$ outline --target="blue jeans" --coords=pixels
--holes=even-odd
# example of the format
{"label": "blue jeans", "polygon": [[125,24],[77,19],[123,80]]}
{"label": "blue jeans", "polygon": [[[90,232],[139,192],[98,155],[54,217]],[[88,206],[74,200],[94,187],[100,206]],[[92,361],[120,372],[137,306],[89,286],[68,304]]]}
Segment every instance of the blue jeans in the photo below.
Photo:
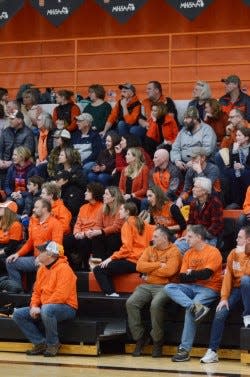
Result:
{"label": "blue jeans", "polygon": [[91,172],[93,166],[97,164],[95,163],[97,162],[91,161],[90,162],[83,164],[83,171],[86,176]]}
{"label": "blue jeans", "polygon": [[212,289],[204,287],[200,285],[192,284],[169,284],[164,287],[164,290],[168,297],[186,309],[185,315],[184,326],[182,334],[181,343],[180,347],[185,349],[187,351],[191,350],[196,333],[196,329],[197,325],[194,319],[193,314],[189,310],[192,305],[196,303],[200,303],[204,305],[209,305],[213,302],[218,298],[218,293]]}
{"label": "blue jeans", "polygon": [[[183,256],[190,247],[186,240],[187,239],[182,239],[178,240],[178,238],[175,242],[175,244],[178,248],[180,251]],[[217,243],[217,237],[214,237],[214,238],[205,241],[209,244],[216,247]]]}
{"label": "blue jeans", "polygon": [[15,308],[13,315],[13,319],[24,334],[28,339],[28,340],[34,344],[46,343],[48,345],[54,345],[59,343],[58,333],[57,328],[57,322],[65,320],[73,319],[76,314],[76,310],[70,306],[65,304],[45,304],[41,306],[41,314],[39,319],[33,319],[30,315],[30,307],[19,308]]}
{"label": "blue jeans", "polygon": [[106,187],[110,184],[112,177],[110,174],[104,173],[99,173],[89,172],[88,175],[88,182],[97,182],[101,183],[104,187]]}
{"label": "blue jeans", "polygon": [[119,121],[117,125],[118,133],[121,136],[127,136],[125,135],[131,134],[137,137],[141,140],[145,135],[147,130],[139,125],[136,125],[132,126],[123,121]]}
{"label": "blue jeans", "polygon": [[216,311],[213,321],[211,331],[209,344],[209,348],[215,351],[219,348],[221,341],[225,325],[225,322],[231,310],[242,300],[244,308],[243,316],[246,315],[250,315],[250,276],[243,276],[241,279],[241,284],[239,288],[233,288],[230,295],[228,299],[229,310],[224,306],[220,311]]}
{"label": "blue jeans", "polygon": [[6,262],[6,268],[10,279],[15,280],[22,288],[21,272],[31,272],[36,271],[38,267],[35,263],[35,257],[31,256],[30,257],[26,256],[28,257],[19,257],[16,261],[12,262]]}

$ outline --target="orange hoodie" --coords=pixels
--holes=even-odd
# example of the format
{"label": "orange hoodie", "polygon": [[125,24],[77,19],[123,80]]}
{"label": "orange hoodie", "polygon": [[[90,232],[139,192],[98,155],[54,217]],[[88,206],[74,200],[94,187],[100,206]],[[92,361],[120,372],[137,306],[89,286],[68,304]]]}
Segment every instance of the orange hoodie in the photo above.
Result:
{"label": "orange hoodie", "polygon": [[164,141],[168,141],[172,144],[175,140],[179,131],[175,120],[171,115],[166,115],[165,118],[164,122],[162,126],[158,126],[157,122],[155,121],[151,118],[149,120],[149,128],[146,134],[149,138],[153,139],[155,142],[160,143],[162,142],[161,137],[160,130],[159,132],[159,127],[161,127],[162,131],[162,135],[164,139]]}
{"label": "orange hoodie", "polygon": [[39,250],[35,247],[45,243],[48,241],[54,241],[59,244],[63,244],[63,232],[62,227],[58,220],[56,220],[51,214],[44,222],[40,223],[39,219],[32,215],[30,219],[29,230],[29,237],[23,246],[19,249],[18,254],[19,256],[23,256],[31,252],[34,248],[34,257],[40,254]]}
{"label": "orange hoodie", "polygon": [[73,233],[75,234],[80,232],[84,232],[91,229],[98,229],[97,225],[97,221],[98,213],[102,208],[103,205],[102,202],[98,202],[94,203],[88,203],[81,206],[74,229]]}
{"label": "orange hoodie", "polygon": [[40,307],[45,304],[65,304],[70,306],[76,309],[78,308],[77,298],[76,283],[77,278],[70,267],[65,257],[60,257],[49,269],[45,266],[41,266],[38,270],[30,305],[32,307]]}
{"label": "orange hoodie", "polygon": [[119,212],[119,207],[117,210],[115,214],[113,215],[107,215],[103,213],[103,208],[101,208],[97,215],[96,222],[98,229],[100,229],[107,235],[115,233],[120,233],[122,225],[123,225],[124,221],[123,219],[120,219]]}
{"label": "orange hoodie", "polygon": [[71,229],[70,224],[72,218],[72,214],[70,212],[64,204],[62,199],[58,199],[52,202],[52,209],[51,214],[61,223],[64,235],[70,233]]}
{"label": "orange hoodie", "polygon": [[248,275],[250,273],[249,268],[250,257],[246,255],[244,251],[237,251],[237,249],[233,249],[230,253],[227,258],[227,263],[225,273],[222,284],[221,295],[221,300],[227,300],[231,293],[232,288],[240,286],[241,277],[246,274]]}
{"label": "orange hoodie", "polygon": [[[143,254],[142,254],[137,263],[136,269],[145,275],[145,283],[152,284],[156,284],[163,285],[167,284],[171,282],[177,282],[177,274],[179,273],[181,265],[182,257],[179,250],[176,245],[170,243],[164,250],[160,250],[152,246],[150,246],[144,250]],[[164,262],[165,266],[161,266]]]}
{"label": "orange hoodie", "polygon": [[7,231],[2,231],[4,230],[0,229],[0,244],[8,244],[10,240],[12,240],[21,241],[23,238],[23,231],[22,224],[18,221],[14,221],[13,223]]}
{"label": "orange hoodie", "polygon": [[139,234],[135,224],[135,217],[131,215],[123,225],[121,229],[121,233],[122,245],[119,251],[112,254],[111,258],[112,260],[119,259],[126,259],[134,263],[136,263],[146,247],[148,247],[150,242],[152,239],[153,231],[155,230],[155,226],[149,224],[145,222],[145,226],[144,231],[142,235]]}

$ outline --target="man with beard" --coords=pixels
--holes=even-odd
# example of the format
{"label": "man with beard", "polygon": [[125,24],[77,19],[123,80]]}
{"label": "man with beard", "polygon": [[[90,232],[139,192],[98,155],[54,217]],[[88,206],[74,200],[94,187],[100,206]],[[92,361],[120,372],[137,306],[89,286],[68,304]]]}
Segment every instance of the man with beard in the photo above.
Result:
{"label": "man with beard", "polygon": [[[39,254],[38,246],[49,241],[54,241],[61,245],[63,238],[63,230],[59,221],[54,218],[51,213],[51,204],[45,199],[38,199],[35,203],[33,211],[33,215],[30,219],[29,230],[29,238],[21,248],[15,253],[10,255],[6,260],[6,266],[8,273],[10,279],[15,280],[22,288],[21,272],[31,272],[37,270],[37,266],[35,262],[36,258]],[[34,254],[31,256],[25,256],[33,250],[34,250]]]}
{"label": "man with beard", "polygon": [[176,140],[172,145],[171,156],[171,161],[176,164],[178,168],[185,171],[189,167],[188,163],[191,159],[190,153],[190,149],[197,146],[203,147],[207,157],[211,156],[214,152],[216,145],[216,135],[212,128],[207,124],[200,120],[198,111],[195,107],[191,106],[185,111],[184,117],[184,126],[178,134]]}
{"label": "man with beard", "polygon": [[241,111],[244,115],[248,122],[250,121],[250,96],[243,92],[241,88],[241,81],[239,77],[235,75],[231,75],[226,78],[220,79],[225,85],[225,95],[220,98],[219,101],[222,107],[222,110],[228,114],[229,114],[232,109],[237,109]]}
{"label": "man with beard", "polygon": [[105,135],[112,126],[116,124],[118,132],[120,136],[124,136],[128,134],[132,134],[138,137],[144,136],[145,132],[144,128],[141,131],[138,125],[138,119],[140,115],[141,111],[141,104],[136,94],[136,90],[134,86],[130,83],[126,83],[118,86],[121,91],[121,98],[116,104],[108,118],[103,131],[102,130],[101,135]]}

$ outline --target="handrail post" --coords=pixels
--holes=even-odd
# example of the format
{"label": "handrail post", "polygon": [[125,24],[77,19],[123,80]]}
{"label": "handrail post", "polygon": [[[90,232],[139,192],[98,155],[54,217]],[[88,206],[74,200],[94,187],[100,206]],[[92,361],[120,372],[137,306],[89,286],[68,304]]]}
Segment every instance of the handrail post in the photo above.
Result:
{"label": "handrail post", "polygon": [[168,61],[168,83],[169,81],[168,90],[169,95],[171,98],[172,92],[172,36],[173,38],[172,34],[169,34],[169,44]]}
{"label": "handrail post", "polygon": [[76,38],[74,41],[74,91],[75,95],[77,92],[77,88],[78,72],[78,58],[77,54],[78,48],[78,41]]}

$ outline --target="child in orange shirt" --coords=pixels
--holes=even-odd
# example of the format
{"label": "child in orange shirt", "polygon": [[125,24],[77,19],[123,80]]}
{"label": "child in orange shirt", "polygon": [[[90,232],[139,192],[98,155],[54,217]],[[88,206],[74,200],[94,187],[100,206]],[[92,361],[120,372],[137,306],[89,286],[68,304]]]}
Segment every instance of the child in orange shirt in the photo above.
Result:
{"label": "child in orange shirt", "polygon": [[149,246],[155,226],[150,225],[137,216],[137,206],[132,202],[128,202],[123,205],[121,205],[119,213],[121,219],[126,219],[121,229],[121,233],[122,245],[120,249],[114,253],[93,270],[95,277],[104,293],[108,296],[118,297],[120,295],[115,292],[112,280],[112,276],[136,272],[136,263],[146,247]]}

